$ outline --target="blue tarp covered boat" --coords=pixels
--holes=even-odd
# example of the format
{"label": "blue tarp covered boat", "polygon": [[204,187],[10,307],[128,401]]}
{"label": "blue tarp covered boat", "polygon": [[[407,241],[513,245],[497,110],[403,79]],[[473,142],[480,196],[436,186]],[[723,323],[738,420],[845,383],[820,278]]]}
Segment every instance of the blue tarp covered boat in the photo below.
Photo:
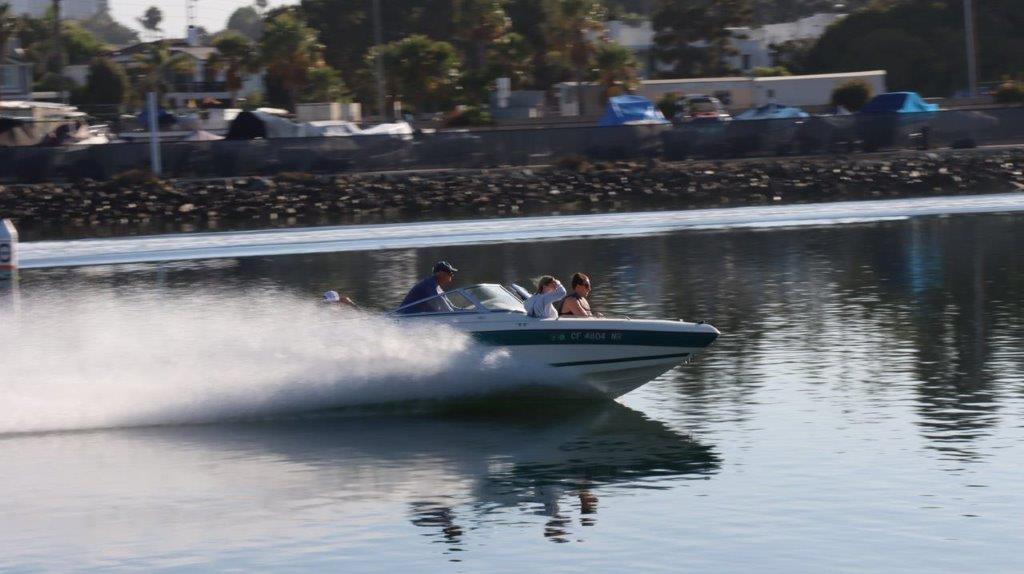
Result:
{"label": "blue tarp covered boat", "polygon": [[939,105],[925,102],[917,92],[892,92],[877,95],[862,107],[859,113],[864,114],[907,113],[932,112],[939,110]]}
{"label": "blue tarp covered boat", "polygon": [[634,124],[665,124],[669,123],[660,110],[658,110],[650,100],[641,96],[629,95],[610,97],[604,113],[598,122],[598,126],[614,126]]}
{"label": "blue tarp covered boat", "polygon": [[758,107],[751,108],[740,114],[734,117],[734,119],[743,121],[748,120],[788,119],[809,117],[809,114],[799,108],[779,104],[772,103]]}

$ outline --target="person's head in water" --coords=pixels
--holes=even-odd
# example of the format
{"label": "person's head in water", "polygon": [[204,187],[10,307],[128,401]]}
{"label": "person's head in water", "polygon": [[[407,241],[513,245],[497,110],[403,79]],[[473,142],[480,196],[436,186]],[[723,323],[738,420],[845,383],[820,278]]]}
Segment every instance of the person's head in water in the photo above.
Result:
{"label": "person's head in water", "polygon": [[572,289],[575,294],[580,297],[586,297],[591,292],[591,282],[589,277],[582,273],[576,272],[572,278]]}
{"label": "person's head in water", "polygon": [[457,272],[456,268],[446,261],[438,261],[433,268],[433,274],[439,286],[445,286],[449,284],[453,281],[455,272]]}
{"label": "person's head in water", "polygon": [[556,288],[557,280],[552,276],[546,275],[539,278],[538,285],[537,294],[541,294],[549,292]]}

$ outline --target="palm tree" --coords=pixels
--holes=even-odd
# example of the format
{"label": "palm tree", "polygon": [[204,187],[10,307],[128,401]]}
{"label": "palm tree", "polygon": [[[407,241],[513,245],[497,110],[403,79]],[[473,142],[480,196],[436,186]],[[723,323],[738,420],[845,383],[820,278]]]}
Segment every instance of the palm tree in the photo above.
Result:
{"label": "palm tree", "polygon": [[322,47],[318,44],[315,31],[305,26],[302,21],[290,12],[282,12],[265,21],[263,37],[260,41],[260,59],[267,69],[267,75],[276,79],[288,94],[290,104],[293,108],[298,101],[298,91],[305,83],[310,70],[320,65],[321,61],[320,52]]}
{"label": "palm tree", "polygon": [[152,36],[157,36],[162,31],[160,25],[163,19],[162,11],[157,6],[151,6],[145,11],[143,16],[136,19],[138,23],[151,32]]}
{"label": "palm tree", "polygon": [[[6,63],[7,45],[10,38],[12,38],[17,31],[17,20],[11,12],[9,4],[5,3],[0,5],[0,67]],[[2,76],[0,76],[0,87],[2,87]],[[2,99],[2,90],[0,90],[0,99]]]}
{"label": "palm tree", "polygon": [[582,86],[584,71],[588,66],[594,51],[594,38],[604,31],[602,6],[595,0],[548,0],[545,11],[547,18],[546,33],[549,45],[555,47],[567,57],[573,69],[577,86],[577,97],[580,115],[585,114]]}
{"label": "palm tree", "polygon": [[598,84],[603,87],[603,95],[605,99],[616,94],[612,93],[619,89],[625,91],[635,88],[637,81],[637,63],[632,53],[626,48],[615,42],[602,42],[597,46],[594,58],[594,64]]}
{"label": "palm tree", "polygon": [[502,0],[454,0],[453,5],[453,18],[456,25],[456,37],[462,42],[466,58],[466,62],[470,70],[476,71],[484,66],[486,48],[511,30],[511,21],[505,11]]}
{"label": "palm tree", "polygon": [[247,37],[235,32],[224,32],[212,45],[218,50],[211,55],[206,64],[207,68],[214,73],[224,72],[226,86],[230,93],[232,106],[236,104],[238,90],[243,86],[244,74],[255,72],[258,68],[258,58],[253,44]]}
{"label": "palm tree", "polygon": [[172,53],[166,43],[162,41],[149,44],[144,53],[135,55],[135,65],[133,69],[137,75],[136,84],[140,91],[140,97],[144,99],[145,93],[149,91],[155,91],[158,95],[158,99],[162,100],[163,95],[169,90],[171,80],[177,74],[191,73],[194,69],[192,58],[184,53]]}

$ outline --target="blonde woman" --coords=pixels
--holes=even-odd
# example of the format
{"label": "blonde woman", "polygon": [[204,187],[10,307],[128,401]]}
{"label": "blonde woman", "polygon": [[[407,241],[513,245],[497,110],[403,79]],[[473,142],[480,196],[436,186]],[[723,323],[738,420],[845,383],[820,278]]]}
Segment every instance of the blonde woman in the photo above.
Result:
{"label": "blonde woman", "polygon": [[532,295],[524,302],[524,306],[529,316],[544,319],[557,319],[558,313],[553,304],[565,297],[567,292],[564,286],[555,278],[551,276],[545,275],[538,281],[538,289],[536,293]]}

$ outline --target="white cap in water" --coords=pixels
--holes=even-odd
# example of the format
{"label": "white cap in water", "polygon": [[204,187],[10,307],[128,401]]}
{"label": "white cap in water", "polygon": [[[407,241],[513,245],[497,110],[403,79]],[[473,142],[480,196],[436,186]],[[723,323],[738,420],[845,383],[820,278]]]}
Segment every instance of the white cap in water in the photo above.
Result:
{"label": "white cap in water", "polygon": [[330,291],[325,292],[322,299],[326,302],[340,302],[341,298],[338,292],[333,290],[328,290]]}

